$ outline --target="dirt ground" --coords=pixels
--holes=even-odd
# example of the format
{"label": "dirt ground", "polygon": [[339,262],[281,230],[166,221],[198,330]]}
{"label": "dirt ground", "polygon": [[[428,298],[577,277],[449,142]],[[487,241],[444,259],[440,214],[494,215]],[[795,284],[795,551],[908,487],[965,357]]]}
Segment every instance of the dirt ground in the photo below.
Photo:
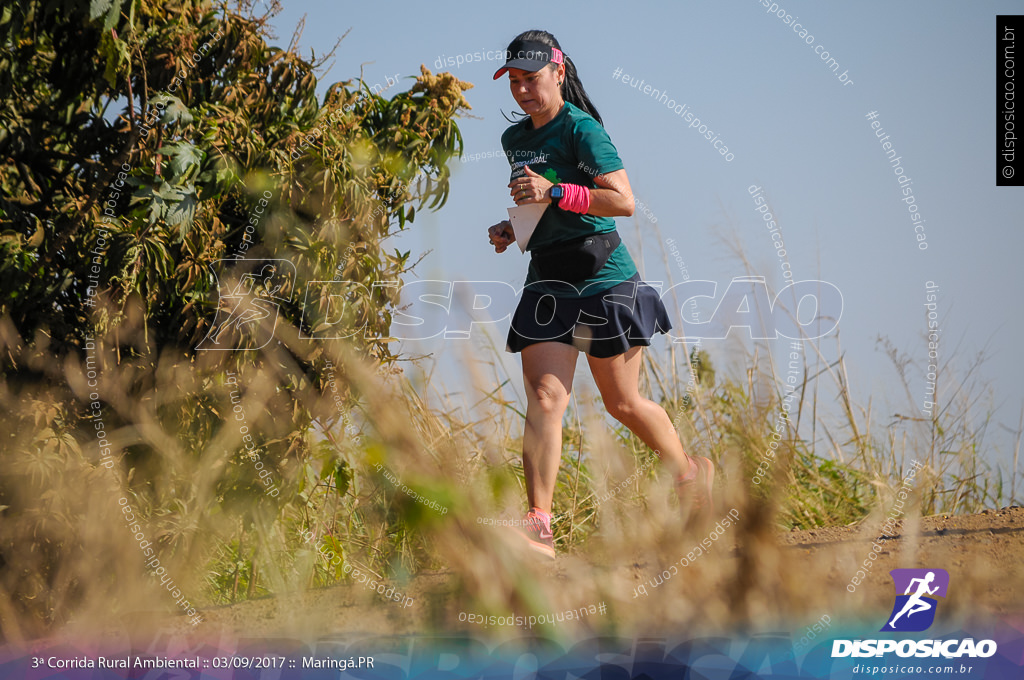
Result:
{"label": "dirt ground", "polygon": [[[929,567],[946,569],[950,575],[949,593],[943,606],[945,614],[974,618],[991,615],[1000,618],[1024,613],[1024,509],[1018,506],[964,516],[935,516],[901,521],[895,536],[888,537],[867,575],[849,596],[847,587],[878,537],[876,524],[776,533],[778,571],[815,584],[815,590],[855,599],[863,606],[887,611],[893,600],[893,587],[889,571],[900,567]],[[261,638],[314,637],[328,633],[394,634],[437,633],[452,622],[451,602],[458,599],[457,587],[445,571],[418,575],[404,589],[415,601],[410,607],[386,606],[368,597],[359,585],[340,586],[204,610],[206,624],[230,636]],[[651,574],[652,566],[639,562],[622,571],[624,594]],[[570,578],[575,557],[565,556],[553,566],[553,577]],[[827,610],[828,603],[807,604],[792,620],[814,621],[818,610]],[[739,559],[737,546],[723,546],[723,565]],[[628,595],[619,606],[628,607]]]}
{"label": "dirt ground", "polygon": [[[1014,506],[997,510],[988,510],[976,515],[951,516],[943,515],[921,518],[919,522],[903,521],[898,536],[882,544],[883,551],[859,589],[883,594],[885,602],[890,602],[892,595],[891,569],[915,567],[940,567],[950,573],[949,603],[957,608],[1001,614],[1024,613],[1024,508]],[[838,587],[845,587],[870,548],[869,543],[877,538],[858,528],[826,528],[788,533],[781,536],[781,543],[798,556],[824,556],[835,563],[826,575]],[[842,548],[858,545],[857,557],[847,565],[841,560]]]}

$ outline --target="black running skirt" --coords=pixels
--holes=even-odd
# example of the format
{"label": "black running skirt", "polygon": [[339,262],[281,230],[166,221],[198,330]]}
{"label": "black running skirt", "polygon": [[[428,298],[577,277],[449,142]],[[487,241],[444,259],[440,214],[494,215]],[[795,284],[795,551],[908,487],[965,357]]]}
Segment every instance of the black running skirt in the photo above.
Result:
{"label": "black running skirt", "polygon": [[598,358],[607,358],[624,353],[632,346],[649,346],[655,332],[666,333],[673,328],[667,311],[655,289],[642,282],[638,273],[631,278],[597,295],[576,299],[558,298],[525,289],[513,316],[508,336],[506,351],[515,353],[532,344],[543,342],[558,342],[574,346],[581,351]]}

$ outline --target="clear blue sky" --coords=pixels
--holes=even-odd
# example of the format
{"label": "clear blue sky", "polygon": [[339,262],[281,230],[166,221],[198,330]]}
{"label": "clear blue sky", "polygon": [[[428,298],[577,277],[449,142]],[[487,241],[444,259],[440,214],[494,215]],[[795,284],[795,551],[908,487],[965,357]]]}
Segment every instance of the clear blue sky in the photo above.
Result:
{"label": "clear blue sky", "polygon": [[[287,0],[274,23],[283,44],[302,15],[308,15],[301,45],[322,54],[350,27],[324,84],[360,75],[371,86],[399,73],[405,90],[422,64],[435,71],[438,59],[502,49],[521,30],[541,27],[554,33],[573,60],[624,162],[635,193],[656,219],[660,234],[643,214],[617,223],[646,281],[667,281],[661,253],[665,239],[673,238],[691,278],[719,281],[720,290],[745,270],[722,244],[721,236],[737,233],[754,268],[776,291],[782,282],[778,257],[747,189],[758,184],[768,195],[797,279],[824,279],[843,291],[844,305],[840,329],[854,395],[865,403],[871,395],[880,425],[909,408],[891,365],[875,342],[883,334],[910,357],[925,363],[925,281],[936,282],[942,329],[938,358],[962,369],[983,348],[992,355],[979,377],[993,390],[996,421],[1015,426],[1024,396],[1020,340],[1024,334],[1017,261],[1024,252],[1022,189],[995,187],[995,16],[1024,10],[1020,2],[779,2],[815,39],[811,45],[759,2],[494,4],[463,2],[399,3],[321,3]],[[434,249],[416,270],[422,279],[501,280],[521,286],[527,259],[514,248],[499,256],[487,244],[486,227],[506,217],[508,164],[500,155],[455,166],[449,203],[437,214],[423,213],[394,246],[419,252]],[[500,61],[475,61],[446,69],[476,85],[467,94],[475,117],[460,121],[467,155],[497,150],[513,104],[506,79],[490,80]],[[923,218],[928,249],[921,252],[896,177],[866,116],[872,110],[897,151]],[[694,128],[656,99],[613,78],[616,67],[688,106],[728,147],[734,158],[728,162]],[[436,353],[439,377],[454,391],[465,388],[458,362],[475,343],[452,340],[407,344],[406,351]],[[739,370],[725,342],[705,343],[722,369]],[[843,84],[813,49],[821,45],[853,84]],[[913,373],[910,394],[919,407],[924,397],[924,377]],[[1012,440],[992,426],[989,441],[1007,450]],[[507,371],[520,384],[518,356],[505,355]],[[590,379],[582,358],[577,379]],[[505,321],[494,335],[504,347]],[[834,357],[834,342],[825,342],[822,350]],[[669,271],[679,281],[678,265],[670,260]],[[664,336],[656,336],[655,349],[666,347]]]}

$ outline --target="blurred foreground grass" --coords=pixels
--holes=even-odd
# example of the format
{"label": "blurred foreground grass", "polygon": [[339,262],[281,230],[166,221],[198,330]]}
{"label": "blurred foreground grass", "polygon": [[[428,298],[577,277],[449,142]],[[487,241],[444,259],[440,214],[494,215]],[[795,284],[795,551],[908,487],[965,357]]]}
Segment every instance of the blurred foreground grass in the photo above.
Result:
{"label": "blurred foreground grass", "polygon": [[[151,363],[118,355],[125,343],[145,343],[142,322],[95,341],[95,355],[54,362],[40,341],[31,350],[19,347],[10,328],[3,329],[4,351],[18,370],[2,387],[4,453],[0,485],[0,630],[6,641],[20,641],[137,612],[178,610],[149,567],[139,542],[146,540],[186,598],[198,608],[350,581],[353,567],[402,592],[416,574],[444,572],[452,600],[423,614],[438,630],[457,625],[459,611],[501,615],[557,611],[607,601],[612,613],[579,624],[598,629],[657,629],[659,625],[745,626],[758,617],[813,607],[814,597],[797,604],[792,595],[808,585],[803,575],[774,573],[775,531],[876,521],[893,506],[896,492],[914,459],[927,465],[917,476],[907,515],[976,512],[1009,499],[1001,471],[985,463],[983,435],[989,414],[978,412],[978,387],[947,362],[940,373],[941,401],[932,419],[891,416],[884,426],[872,405],[852,396],[837,336],[804,343],[789,409],[791,426],[777,428],[788,368],[774,345],[759,343],[733,353],[729,365],[715,366],[706,351],[666,342],[647,351],[641,386],[672,415],[687,452],[711,457],[719,467],[717,518],[734,508],[741,520],[711,552],[639,609],[627,607],[639,572],[666,569],[703,537],[688,534],[656,456],[622,426],[608,427],[599,398],[581,393],[565,418],[563,459],[555,501],[555,538],[568,579],[530,561],[492,520],[520,518],[524,509],[521,457],[522,409],[495,356],[467,351],[466,369],[476,385],[476,402],[470,411],[436,400],[437,385],[412,383],[401,369],[365,364],[338,342],[308,351],[287,328],[265,349],[234,353],[212,352],[193,362],[169,355]],[[291,415],[303,409],[313,417],[309,431],[293,431]],[[128,502],[144,539],[131,531],[121,507]],[[732,569],[721,567],[726,555],[740,557]],[[389,605],[367,589],[365,602]],[[889,348],[904,381],[908,369]]]}

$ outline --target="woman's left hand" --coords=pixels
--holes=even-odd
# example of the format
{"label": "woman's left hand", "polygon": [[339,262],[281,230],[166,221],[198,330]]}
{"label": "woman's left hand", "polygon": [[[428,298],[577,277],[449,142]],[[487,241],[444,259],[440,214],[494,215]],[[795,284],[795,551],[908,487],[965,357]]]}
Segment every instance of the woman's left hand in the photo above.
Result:
{"label": "woman's left hand", "polygon": [[551,203],[550,189],[554,184],[531,170],[528,166],[523,166],[526,174],[509,183],[510,194],[517,205],[536,203]]}

